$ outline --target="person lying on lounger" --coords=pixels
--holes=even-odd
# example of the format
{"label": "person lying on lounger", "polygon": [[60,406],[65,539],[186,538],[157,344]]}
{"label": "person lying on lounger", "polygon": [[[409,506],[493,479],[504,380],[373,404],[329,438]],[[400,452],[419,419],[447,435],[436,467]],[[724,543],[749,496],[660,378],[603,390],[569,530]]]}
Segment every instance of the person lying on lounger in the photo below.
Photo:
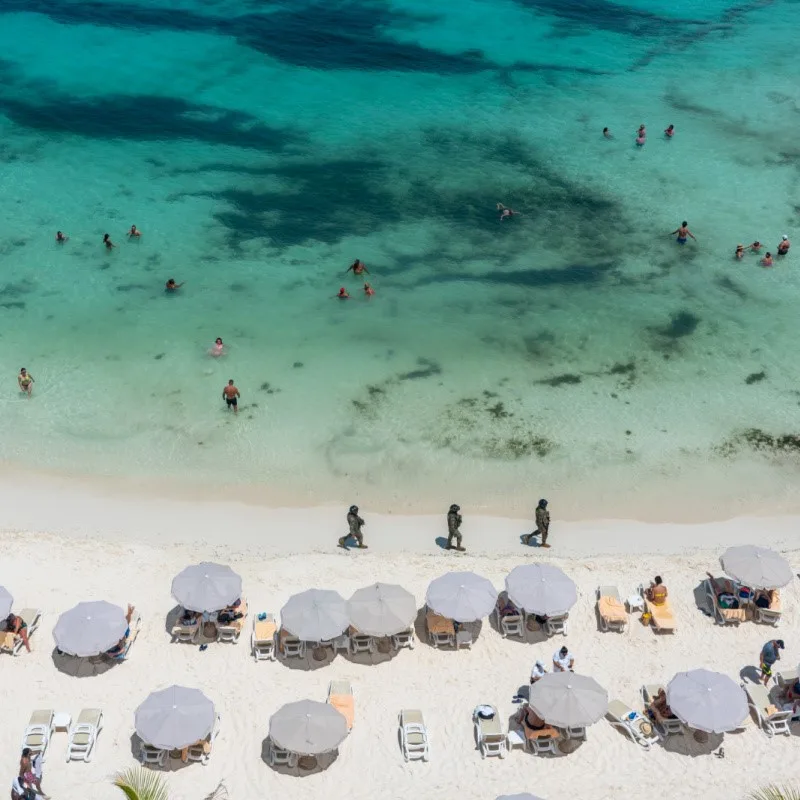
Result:
{"label": "person lying on lounger", "polygon": [[724,609],[738,609],[740,606],[739,593],[744,592],[749,596],[750,590],[745,587],[741,587],[738,591],[733,582],[727,579],[720,579],[714,578],[710,572],[707,572],[711,587],[717,599],[718,605]]}
{"label": "person lying on lounger", "polygon": [[506,597],[498,601],[498,613],[500,617],[514,616],[519,615],[519,609]]}
{"label": "person lying on lounger", "polygon": [[239,598],[232,604],[221,610],[218,615],[217,621],[222,624],[228,624],[236,620],[243,618],[244,615],[241,611],[241,599]]}
{"label": "person lying on lounger", "polygon": [[533,708],[529,705],[524,705],[517,713],[516,721],[521,724],[527,729],[533,731],[543,730],[546,726],[546,722],[537,715]]}
{"label": "person lying on lounger", "polygon": [[667,699],[665,690],[662,687],[653,699],[650,707],[657,715],[663,718],[675,718],[675,716],[667,703]]}
{"label": "person lying on lounger", "polygon": [[120,660],[124,659],[126,653],[131,632],[130,625],[134,610],[134,606],[129,603],[126,618],[128,626],[124,635],[114,647],[106,651],[106,655],[112,658]]}

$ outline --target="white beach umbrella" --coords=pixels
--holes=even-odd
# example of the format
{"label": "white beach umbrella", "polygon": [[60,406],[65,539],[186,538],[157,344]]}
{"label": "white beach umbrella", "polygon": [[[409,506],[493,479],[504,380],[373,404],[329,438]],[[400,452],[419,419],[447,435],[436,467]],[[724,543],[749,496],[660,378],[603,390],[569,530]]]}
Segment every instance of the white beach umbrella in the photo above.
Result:
{"label": "white beach umbrella", "polygon": [[61,652],[80,657],[96,656],[112,648],[122,639],[129,625],[122,607],[104,601],[81,602],[60,615],[53,630],[53,636],[57,647]]}
{"label": "white beach umbrella", "polygon": [[225,608],[241,598],[242,590],[241,578],[228,566],[207,562],[187,567],[173,579],[171,590],[172,595],[183,608],[198,612],[213,612]]}
{"label": "white beach umbrella", "polygon": [[358,590],[354,593],[347,603],[350,622],[359,632],[372,636],[391,636],[408,629],[413,623],[417,614],[417,608],[414,596],[400,585],[377,583]]}
{"label": "white beach umbrella", "polygon": [[698,669],[676,674],[667,686],[666,693],[667,703],[674,714],[685,724],[693,728],[710,733],[721,733],[737,729],[748,715],[748,707],[747,698],[743,689],[727,675],[703,669]]}
{"label": "white beach umbrella", "polygon": [[317,755],[335,750],[348,734],[347,721],[343,714],[330,704],[307,700],[285,704],[269,720],[269,738],[280,748],[301,755]]}
{"label": "white beach umbrella", "polygon": [[550,564],[537,563],[515,567],[506,578],[505,583],[509,598],[513,604],[529,613],[544,616],[554,616],[566,613],[577,602],[577,591],[575,583],[560,569]]}
{"label": "white beach umbrella", "polygon": [[539,716],[549,724],[561,727],[584,727],[595,723],[608,712],[608,695],[606,690],[590,677],[567,672],[547,673],[530,687],[529,704]]}
{"label": "white beach umbrella", "polygon": [[135,711],[135,730],[143,742],[157,748],[166,749],[182,749],[206,738],[212,731],[215,720],[215,710],[213,702],[197,689],[174,685],[165,689],[151,693]]}
{"label": "white beach umbrella", "polygon": [[426,605],[436,613],[449,619],[464,623],[476,621],[490,614],[497,601],[497,592],[489,580],[472,572],[451,572],[433,580],[429,585],[426,596]]}
{"label": "white beach umbrella", "polygon": [[0,618],[5,618],[10,614],[13,603],[13,598],[9,591],[4,587],[0,586]]}
{"label": "white beach umbrella", "polygon": [[729,547],[723,554],[720,559],[721,566],[728,575],[744,585],[761,589],[773,589],[782,587],[790,583],[793,577],[792,568],[785,558],[771,549],[752,545]]}
{"label": "white beach umbrella", "polygon": [[496,800],[541,800],[543,799],[528,793],[519,793],[515,794],[499,796]]}
{"label": "white beach umbrella", "polygon": [[330,590],[311,589],[291,596],[281,611],[281,623],[283,628],[301,640],[314,642],[331,640],[341,635],[349,626],[350,622],[346,602],[337,592]]}

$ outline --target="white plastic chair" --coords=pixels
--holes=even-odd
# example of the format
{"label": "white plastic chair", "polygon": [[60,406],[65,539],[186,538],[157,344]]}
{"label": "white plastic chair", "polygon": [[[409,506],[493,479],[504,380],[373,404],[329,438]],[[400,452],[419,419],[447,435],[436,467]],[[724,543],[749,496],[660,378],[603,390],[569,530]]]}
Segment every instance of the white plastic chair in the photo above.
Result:
{"label": "white plastic chair", "polygon": [[102,729],[103,715],[101,709],[82,709],[77,720],[70,729],[67,748],[66,761],[77,760],[90,761],[92,757],[97,738]]}
{"label": "white plastic chair", "polygon": [[403,647],[408,647],[410,650],[414,648],[415,637],[413,627],[392,636],[392,644],[395,650],[399,650]]}
{"label": "white plastic chair", "polygon": [[767,688],[760,683],[749,683],[741,682],[741,686],[746,692],[749,706],[756,716],[759,725],[769,737],[779,734],[791,735],[790,726],[793,710],[784,711],[782,710],[768,713],[768,709],[775,706],[770,698]]}
{"label": "white plastic chair", "polygon": [[278,748],[272,740],[270,740],[269,755],[269,762],[271,767],[282,766],[292,768],[296,767],[298,762],[298,754]]}
{"label": "white plastic chair", "polygon": [[370,636],[361,634],[354,634],[349,637],[349,646],[351,655],[355,655],[362,653],[375,654],[377,651],[377,644],[374,638]]}
{"label": "white plastic chair", "polygon": [[41,753],[43,761],[45,759],[47,750],[51,736],[54,730],[54,710],[35,710],[31,715],[29,722],[25,729],[22,740],[21,749],[29,748],[34,753]]}
{"label": "white plastic chair", "polygon": [[559,751],[557,747],[557,738],[551,735],[549,736],[542,736],[530,739],[529,742],[531,750],[534,755],[542,755],[548,753],[554,755],[558,755]]}
{"label": "white plastic chair", "polygon": [[506,616],[500,616],[498,621],[501,634],[504,638],[511,636],[516,636],[521,638],[525,638],[524,627],[524,623],[522,615],[517,614]]}
{"label": "white plastic chair", "polygon": [[557,633],[565,635],[567,634],[567,625],[568,615],[566,614],[549,617],[545,624],[545,628],[548,635],[553,635]]}
{"label": "white plastic chair", "polygon": [[282,643],[283,647],[283,651],[282,656],[284,659],[292,657],[304,658],[306,654],[306,643],[298,639],[284,639]]}
{"label": "white plastic chair", "polygon": [[164,768],[168,755],[168,751],[163,749],[157,748],[143,742],[140,745],[139,757],[140,763],[144,766],[153,766],[159,768]]}
{"label": "white plastic chair", "polygon": [[429,745],[428,734],[421,710],[401,710],[399,717],[399,731],[401,747],[405,761],[414,760],[420,760],[427,761],[429,757]]}

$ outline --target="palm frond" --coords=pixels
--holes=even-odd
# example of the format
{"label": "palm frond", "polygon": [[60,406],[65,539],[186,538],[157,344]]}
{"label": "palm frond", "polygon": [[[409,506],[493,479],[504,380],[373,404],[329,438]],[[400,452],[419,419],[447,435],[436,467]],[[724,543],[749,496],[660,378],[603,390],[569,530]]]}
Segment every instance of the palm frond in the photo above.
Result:
{"label": "palm frond", "polygon": [[143,768],[133,768],[116,774],[114,781],[114,785],[121,790],[127,800],[169,800],[167,786],[161,776]]}
{"label": "palm frond", "polygon": [[229,795],[226,787],[223,782],[220,782],[214,791],[205,798],[205,800],[229,800]]}
{"label": "palm frond", "polygon": [[749,795],[751,800],[800,800],[800,791],[797,787],[787,786],[769,785]]}

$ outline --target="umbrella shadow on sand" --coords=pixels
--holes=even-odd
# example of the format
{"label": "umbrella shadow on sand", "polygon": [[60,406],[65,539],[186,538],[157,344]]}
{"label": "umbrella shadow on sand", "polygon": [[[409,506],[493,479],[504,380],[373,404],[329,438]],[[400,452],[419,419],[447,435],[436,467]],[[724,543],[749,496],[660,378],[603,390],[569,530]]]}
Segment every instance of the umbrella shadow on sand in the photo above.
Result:
{"label": "umbrella shadow on sand", "polygon": [[[165,771],[176,772],[181,770],[186,767],[195,766],[195,762],[183,762],[178,751],[171,751],[175,756],[170,755],[165,761],[164,766],[158,771]],[[144,743],[140,736],[135,732],[130,736],[131,754],[136,761],[141,761],[141,748]],[[146,769],[157,769],[152,765],[141,765]]]}
{"label": "umbrella shadow on sand", "polygon": [[687,727],[684,735],[670,735],[663,741],[663,748],[668,752],[691,757],[706,756],[710,755],[722,745],[724,740],[724,734],[709,733],[700,737],[706,741],[698,741],[693,730]]}
{"label": "umbrella shadow on sand", "polygon": [[[548,640],[550,637],[544,629],[543,625],[537,622],[534,615],[528,615],[526,619],[523,614],[523,619],[526,620],[523,626],[523,637],[510,635],[506,637],[507,641],[514,642],[525,645],[530,644],[540,644]],[[497,613],[492,613],[489,618],[490,627],[501,636],[503,636]],[[508,592],[502,591],[498,597],[498,608],[502,608],[508,600]]]}
{"label": "umbrella shadow on sand", "polygon": [[109,671],[118,663],[112,659],[104,656],[79,657],[66,654],[55,648],[52,652],[52,661],[57,670],[66,675],[79,678],[90,677],[96,677]]}
{"label": "umbrella shadow on sand", "polygon": [[339,757],[339,749],[313,756],[300,756],[296,766],[280,765],[271,765],[270,760],[271,741],[268,735],[262,742],[261,757],[265,764],[278,774],[299,777],[319,774],[328,769]]}
{"label": "umbrella shadow on sand", "polygon": [[[427,606],[423,606],[418,612],[413,625],[415,634],[417,640],[426,644],[434,649],[441,649],[443,648],[434,648],[429,639],[426,623]],[[480,636],[483,626],[482,620],[475,620],[477,621],[466,623],[458,623],[458,629],[470,632],[472,636],[472,644],[475,644]],[[446,648],[450,650],[456,648]]]}
{"label": "umbrella shadow on sand", "polygon": [[336,657],[336,652],[329,647],[323,647],[315,648],[307,647],[304,657],[295,657],[285,658],[278,653],[277,661],[290,670],[307,671],[314,671],[328,666],[333,662]]}

